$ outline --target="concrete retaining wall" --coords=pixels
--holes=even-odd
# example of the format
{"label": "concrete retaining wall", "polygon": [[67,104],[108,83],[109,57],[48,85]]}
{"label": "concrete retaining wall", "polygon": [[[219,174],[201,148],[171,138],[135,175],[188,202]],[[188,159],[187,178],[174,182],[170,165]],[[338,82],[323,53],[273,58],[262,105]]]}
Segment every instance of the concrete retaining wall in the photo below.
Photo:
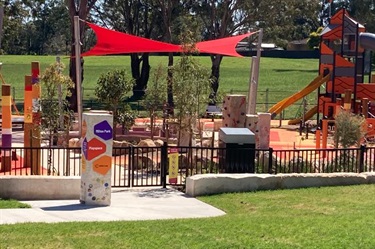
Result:
{"label": "concrete retaining wall", "polygon": [[289,189],[298,188],[329,186],[339,186],[365,184],[375,184],[375,173],[363,173],[359,174],[355,173],[331,173],[329,174],[282,174],[278,175],[260,174],[209,174],[197,175],[187,178],[186,183],[186,194],[193,196],[234,192],[241,192],[261,190]]}
{"label": "concrete retaining wall", "polygon": [[63,177],[53,176],[2,176],[0,179],[0,198],[9,198],[19,200],[52,200],[71,199],[75,199],[79,200],[81,179],[80,177],[69,177],[61,176]]}

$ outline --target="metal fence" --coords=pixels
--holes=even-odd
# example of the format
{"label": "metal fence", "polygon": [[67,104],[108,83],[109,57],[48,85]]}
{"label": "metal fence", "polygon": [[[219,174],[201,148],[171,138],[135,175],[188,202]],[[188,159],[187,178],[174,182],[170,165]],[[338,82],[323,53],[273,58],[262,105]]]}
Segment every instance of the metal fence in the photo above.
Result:
{"label": "metal fence", "polygon": [[[296,92],[290,91],[272,91],[268,89],[264,91],[258,91],[257,98],[257,111],[262,112],[267,112],[272,106],[285,97],[289,96]],[[282,118],[287,119],[292,119],[296,118],[301,115],[303,111],[307,111],[316,105],[317,101],[317,96],[312,94],[306,104],[306,106],[303,106],[303,101],[301,100],[295,103],[289,108],[285,110],[281,113]],[[83,108],[97,110],[105,107],[99,102],[95,96],[93,88],[83,88]],[[24,90],[12,87],[12,97],[15,101],[16,106],[21,113],[23,112],[23,100]],[[142,100],[137,100],[135,101],[129,101],[128,103],[135,112],[139,115],[145,110]],[[232,89],[227,94],[241,94],[246,95],[249,93],[233,89]],[[202,107],[206,107],[207,103],[200,103]],[[163,109],[163,105],[159,107],[160,113]],[[304,107],[307,110],[303,110]]]}
{"label": "metal fence", "polygon": [[[184,186],[186,178],[197,174],[244,173],[253,173],[257,174],[266,173],[272,174],[289,173],[300,173],[371,172],[375,171],[375,148],[363,146],[359,148],[341,149],[306,149],[284,150],[263,150],[251,148],[219,148],[197,147],[173,147],[165,145],[160,147],[127,147],[113,148],[112,167],[112,187],[165,186],[171,184]],[[7,168],[2,164],[0,175],[40,175],[63,176],[79,176],[81,172],[81,153],[79,148],[53,148],[43,147],[39,148],[14,147],[1,149],[2,155],[11,151],[11,167]],[[178,166],[177,177],[172,184],[171,182],[168,156],[172,153],[178,153]]]}

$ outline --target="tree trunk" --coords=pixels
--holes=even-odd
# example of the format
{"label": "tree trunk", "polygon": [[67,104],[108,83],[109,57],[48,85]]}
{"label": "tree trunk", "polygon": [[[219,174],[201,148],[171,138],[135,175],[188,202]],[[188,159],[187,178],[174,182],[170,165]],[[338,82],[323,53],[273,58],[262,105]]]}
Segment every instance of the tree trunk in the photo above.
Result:
{"label": "tree trunk", "polygon": [[[70,77],[74,83],[74,87],[69,89],[71,93],[71,96],[67,96],[66,99],[69,103],[69,109],[73,111],[73,112],[77,112],[78,111],[77,92],[76,70],[75,53],[75,45],[72,45],[71,47],[72,51],[69,66],[69,73]],[[84,69],[83,71],[84,61],[82,57],[81,59],[81,83],[83,82],[84,78]]]}
{"label": "tree trunk", "polygon": [[174,107],[173,90],[173,72],[171,68],[173,66],[174,62],[173,57],[173,53],[169,53],[168,62],[167,87],[167,96],[168,108],[167,110],[169,115],[174,115]]}
{"label": "tree trunk", "polygon": [[136,82],[133,88],[133,96],[130,98],[133,100],[138,100],[142,98],[145,94],[145,91],[147,87],[147,83],[149,78],[150,73],[149,54],[147,53],[143,53],[140,59],[137,54],[132,54],[131,57],[131,66],[132,76],[135,80]]}
{"label": "tree trunk", "polygon": [[217,101],[217,94],[219,86],[220,66],[223,56],[221,55],[215,55],[211,56],[212,67],[211,68],[211,77],[210,75],[211,83],[211,93],[209,97],[210,99],[209,105],[216,105]]}

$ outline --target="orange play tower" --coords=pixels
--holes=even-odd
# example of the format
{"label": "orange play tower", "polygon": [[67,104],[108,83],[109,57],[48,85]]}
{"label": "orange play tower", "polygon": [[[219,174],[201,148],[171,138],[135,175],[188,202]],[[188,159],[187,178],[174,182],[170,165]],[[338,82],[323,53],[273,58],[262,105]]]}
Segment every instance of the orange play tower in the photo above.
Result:
{"label": "orange play tower", "polygon": [[[322,132],[322,146],[324,149],[327,144],[327,127],[328,123],[334,122],[334,117],[338,110],[343,109],[357,114],[361,114],[366,118],[368,126],[366,137],[375,137],[375,75],[371,75],[371,50],[375,52],[375,34],[365,32],[365,27],[350,17],[346,9],[341,9],[335,15],[331,17],[329,24],[323,29],[321,34],[319,68],[319,74],[313,81],[300,91],[282,100],[269,109],[270,114],[274,117],[284,109],[317,89],[318,93],[318,101],[317,106],[305,113],[303,122],[311,118],[316,114],[317,118],[317,123],[321,125],[322,131],[318,129],[316,137],[320,139],[320,132]],[[290,119],[289,124],[297,124],[301,122],[300,118],[291,120]],[[317,143],[317,149],[321,146]]]}
{"label": "orange play tower", "polygon": [[[340,9],[331,19],[329,25],[325,27],[321,34],[319,72],[320,74],[329,70],[331,74],[331,78],[326,84],[324,93],[318,90],[318,112],[317,119],[319,122],[319,113],[323,115],[323,121],[322,126],[323,138],[326,137],[325,127],[328,120],[333,119],[339,109],[343,109],[357,114],[361,114],[366,118],[368,126],[367,137],[375,137],[375,108],[370,108],[375,102],[375,75],[371,75],[371,53],[367,53],[366,50],[375,50],[375,34],[365,33],[365,27],[351,18],[346,9]],[[366,74],[368,74],[368,81],[367,79]]]}
{"label": "orange play tower", "polygon": [[[326,83],[325,90],[325,94],[319,91],[318,106],[318,120],[321,112],[324,118],[333,118],[337,109],[342,108],[358,113],[362,111],[362,99],[367,103],[375,100],[375,81],[373,84],[370,76],[369,83],[365,83],[365,61],[371,60],[365,56],[371,57],[368,53],[365,53],[365,47],[360,44],[360,39],[361,33],[365,32],[365,27],[351,18],[345,9],[340,9],[331,19],[329,25],[324,28],[321,34],[320,52],[319,73],[321,74],[326,70],[331,71],[331,79]],[[369,115],[366,113],[366,117]]]}

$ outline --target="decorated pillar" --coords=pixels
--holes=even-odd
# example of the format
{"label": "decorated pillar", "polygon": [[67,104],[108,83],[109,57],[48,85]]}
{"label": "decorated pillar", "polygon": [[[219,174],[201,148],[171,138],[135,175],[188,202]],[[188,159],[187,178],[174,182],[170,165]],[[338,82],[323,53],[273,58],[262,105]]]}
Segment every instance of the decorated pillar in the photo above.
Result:
{"label": "decorated pillar", "polygon": [[87,205],[104,206],[109,206],[111,203],[111,176],[112,156],[113,118],[111,114],[101,112],[103,113],[83,113],[82,130],[82,158],[81,181],[81,185],[80,202]]}
{"label": "decorated pillar", "polygon": [[223,105],[223,117],[222,115],[223,123],[223,127],[242,128],[244,128],[245,124],[246,114],[246,96],[244,95],[228,95],[224,98]]}
{"label": "decorated pillar", "polygon": [[39,148],[41,147],[41,127],[40,129],[41,121],[41,89],[40,85],[39,80],[40,69],[39,62],[31,62],[31,69],[32,77],[31,75],[32,85],[32,121],[31,140],[30,144],[32,148],[31,163],[31,175],[41,175],[41,152]]}
{"label": "decorated pillar", "polygon": [[2,142],[1,165],[1,171],[3,172],[7,172],[11,171],[11,157],[12,135],[12,128],[11,105],[11,90],[10,85],[4,84],[2,86]]}
{"label": "decorated pillar", "polygon": [[[24,99],[24,147],[27,148],[31,147],[31,132],[33,127],[32,118],[32,77],[29,75],[25,77]],[[31,160],[32,156],[31,151],[30,149],[25,149],[24,154],[23,168],[24,167],[31,167]]]}
{"label": "decorated pillar", "polygon": [[259,141],[259,149],[269,149],[270,141],[270,132],[271,118],[271,114],[269,113],[258,113],[258,129],[259,135],[258,133]]}
{"label": "decorated pillar", "polygon": [[258,120],[258,115],[250,114],[248,114],[246,115],[245,128],[247,128],[254,133],[255,137],[256,147],[257,149],[259,146],[259,137]]}

